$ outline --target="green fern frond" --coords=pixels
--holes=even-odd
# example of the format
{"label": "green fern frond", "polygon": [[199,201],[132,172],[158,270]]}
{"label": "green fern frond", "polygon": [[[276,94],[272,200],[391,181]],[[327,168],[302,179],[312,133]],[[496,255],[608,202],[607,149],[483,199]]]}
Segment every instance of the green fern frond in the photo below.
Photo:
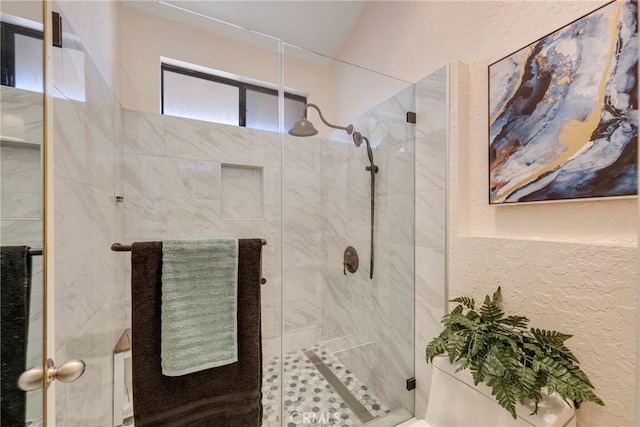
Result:
{"label": "green fern frond", "polygon": [[554,347],[558,346],[563,345],[564,341],[572,337],[572,335],[565,334],[555,331],[551,331],[540,329],[535,328],[531,328],[531,332],[533,335],[540,343]]}
{"label": "green fern frond", "polygon": [[458,305],[452,310],[450,314],[459,314],[463,313],[464,307],[463,305]]}
{"label": "green fern frond", "polygon": [[500,345],[495,345],[490,347],[486,361],[489,365],[489,369],[493,375],[511,377],[514,370],[516,361],[505,351],[505,347]]}
{"label": "green fern frond", "polygon": [[480,316],[482,321],[494,323],[500,320],[504,314],[500,308],[487,297],[484,304],[480,309]]}
{"label": "green fern frond", "polygon": [[475,307],[475,300],[472,298],[464,296],[460,297],[459,297],[449,301],[452,302],[456,302],[463,305],[464,306],[469,309],[474,309]]}
{"label": "green fern frond", "polygon": [[451,314],[444,325],[447,326],[457,331],[460,330],[473,330],[477,329],[478,322],[471,320],[467,317],[461,314]]}
{"label": "green fern frond", "polygon": [[448,340],[446,344],[446,352],[448,352],[450,364],[461,357],[467,345],[467,340],[464,334],[458,333],[454,333],[450,335]]}
{"label": "green fern frond", "polygon": [[579,403],[589,401],[602,405],[605,403],[592,392],[593,386],[584,373],[575,365],[568,363],[563,359],[554,359],[547,357],[534,359],[534,370],[538,369],[544,371],[547,375],[547,383],[550,390],[555,391],[564,399],[575,401]]}
{"label": "green fern frond", "polygon": [[480,320],[480,316],[478,314],[475,310],[470,310],[466,313],[466,317],[470,320],[474,321],[478,321]]}
{"label": "green fern frond", "polygon": [[501,291],[501,287],[499,286],[492,296],[492,302],[497,305],[498,304],[501,302],[502,298]]}
{"label": "green fern frond", "polygon": [[524,342],[523,344],[523,348],[535,354],[542,352],[542,349],[537,345],[533,343],[529,342]]}
{"label": "green fern frond", "polygon": [[529,320],[527,317],[521,316],[509,316],[505,318],[500,320],[501,323],[517,328],[521,328],[526,329],[528,324]]}
{"label": "green fern frond", "polygon": [[605,406],[605,404],[591,389],[587,388],[580,388],[577,392],[578,399],[574,399],[574,403],[577,401],[578,405],[583,402],[592,402],[597,404],[601,406]]}
{"label": "green fern frond", "polygon": [[467,358],[463,358],[457,368],[455,372],[458,372],[467,369],[471,366],[471,360]]}
{"label": "green fern frond", "polygon": [[488,381],[487,385],[492,388],[492,395],[495,397],[499,404],[509,411],[513,418],[517,419],[515,407],[518,393],[512,383],[499,376],[494,376]]}
{"label": "green fern frond", "polygon": [[485,334],[477,333],[471,336],[467,353],[468,357],[472,358],[479,354],[482,350],[486,348],[487,338]]}
{"label": "green fern frond", "polygon": [[434,339],[427,345],[425,355],[427,361],[431,363],[435,357],[446,352],[446,349],[449,332],[445,329],[439,336]]}
{"label": "green fern frond", "polygon": [[482,382],[487,378],[489,369],[488,365],[484,358],[477,358],[474,363],[473,359],[472,362],[471,372],[474,380],[474,384],[476,385]]}
{"label": "green fern frond", "polygon": [[568,348],[563,344],[562,344],[550,349],[552,353],[559,353],[559,355],[566,359],[568,359],[578,364],[578,360]]}
{"label": "green fern frond", "polygon": [[540,401],[540,389],[537,385],[536,374],[532,369],[525,366],[521,366],[517,368],[515,380],[519,383],[518,394],[518,398],[522,404],[526,400]]}
{"label": "green fern frond", "polygon": [[585,373],[577,366],[573,364],[567,364],[567,368],[571,373],[571,374],[575,376],[579,379],[585,384],[589,386],[590,388],[594,388],[594,386],[589,379]]}
{"label": "green fern frond", "polygon": [[534,358],[532,367],[534,371],[538,372],[539,371],[543,371],[551,375],[555,374],[559,366],[559,364],[551,358],[547,356],[539,356]]}

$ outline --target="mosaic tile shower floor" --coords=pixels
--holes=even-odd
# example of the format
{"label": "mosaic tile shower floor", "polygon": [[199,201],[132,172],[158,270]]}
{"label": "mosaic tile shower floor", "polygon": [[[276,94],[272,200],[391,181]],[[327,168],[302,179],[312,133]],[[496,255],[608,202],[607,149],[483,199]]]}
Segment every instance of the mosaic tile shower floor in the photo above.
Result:
{"label": "mosaic tile shower floor", "polygon": [[[318,370],[305,354],[304,349],[285,355],[283,364],[284,370],[284,422],[280,424],[280,358],[275,358],[265,361],[263,372],[263,427],[324,427],[328,426],[341,427],[359,426],[363,424],[345,401]],[[374,419],[390,412],[370,389],[357,378],[335,357],[330,354],[321,346],[316,346],[311,349],[344,385],[355,398],[363,405]]]}

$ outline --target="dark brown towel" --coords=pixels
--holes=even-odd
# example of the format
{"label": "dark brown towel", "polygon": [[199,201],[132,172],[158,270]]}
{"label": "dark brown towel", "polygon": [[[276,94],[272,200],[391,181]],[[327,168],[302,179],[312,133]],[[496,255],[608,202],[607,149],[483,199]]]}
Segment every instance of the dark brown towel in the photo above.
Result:
{"label": "dark brown towel", "polygon": [[29,247],[25,246],[0,247],[0,273],[1,278],[0,305],[0,326],[3,345],[1,349],[0,389],[1,393],[0,417],[3,425],[10,425],[21,426],[25,424],[26,410],[26,393],[20,390],[17,385],[19,376],[27,369],[26,363],[27,341],[31,284],[31,259],[29,255]]}
{"label": "dark brown towel", "polygon": [[239,239],[238,292],[238,362],[228,365],[177,377],[163,376],[161,366],[161,292],[162,242],[132,243],[132,346],[134,414],[136,427],[144,426],[256,427],[261,425],[262,413],[261,395],[262,373],[260,282],[261,251],[262,246],[260,239]]}

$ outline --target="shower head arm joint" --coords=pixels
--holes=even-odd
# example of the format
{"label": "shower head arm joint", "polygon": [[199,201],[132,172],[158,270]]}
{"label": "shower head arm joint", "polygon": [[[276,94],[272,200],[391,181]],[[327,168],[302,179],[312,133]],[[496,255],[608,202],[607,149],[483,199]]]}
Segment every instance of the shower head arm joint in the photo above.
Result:
{"label": "shower head arm joint", "polygon": [[349,125],[345,127],[332,124],[327,121],[324,117],[321,111],[318,106],[312,103],[307,103],[302,107],[301,116],[304,119],[306,110],[310,107],[315,109],[318,113],[321,120],[326,126],[336,129],[343,130],[350,136],[353,132],[353,125],[349,124]]}

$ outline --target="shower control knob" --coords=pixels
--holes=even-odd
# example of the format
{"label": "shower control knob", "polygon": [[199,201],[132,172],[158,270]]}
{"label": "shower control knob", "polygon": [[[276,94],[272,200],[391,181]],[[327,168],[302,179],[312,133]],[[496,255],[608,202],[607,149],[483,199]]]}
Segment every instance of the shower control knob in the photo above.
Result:
{"label": "shower control knob", "polygon": [[356,249],[349,245],[345,250],[343,258],[343,272],[345,276],[347,272],[351,273],[355,273],[357,271],[359,264],[359,258]]}

